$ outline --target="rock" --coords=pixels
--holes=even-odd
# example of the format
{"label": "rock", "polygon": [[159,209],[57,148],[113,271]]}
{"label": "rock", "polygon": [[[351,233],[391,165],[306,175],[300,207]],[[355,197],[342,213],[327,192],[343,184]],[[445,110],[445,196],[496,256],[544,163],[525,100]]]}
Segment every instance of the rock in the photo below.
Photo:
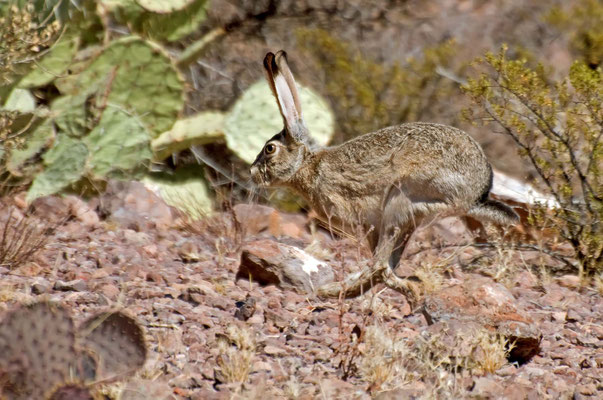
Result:
{"label": "rock", "polygon": [[568,322],[573,322],[578,321],[582,319],[579,313],[574,309],[573,308],[569,308],[567,312],[565,320]]}
{"label": "rock", "polygon": [[374,398],[374,400],[390,400],[415,399],[419,399],[425,390],[423,389],[405,388],[403,389],[395,389],[382,392],[378,393]]}
{"label": "rock", "polygon": [[123,232],[123,236],[126,241],[130,244],[132,244],[138,247],[149,244],[150,243],[150,239],[149,235],[143,232],[138,232],[134,230],[130,229],[125,229]]}
{"label": "rock", "polygon": [[188,263],[193,263],[201,260],[199,248],[197,244],[190,240],[187,240],[182,243],[176,243],[178,255],[183,262]]}
{"label": "rock", "polygon": [[576,275],[563,275],[557,279],[559,285],[572,289],[580,287],[581,284],[580,277]]}
{"label": "rock", "polygon": [[108,220],[116,223],[124,227],[138,231],[142,231],[149,230],[154,227],[165,229],[173,224],[173,215],[171,209],[162,199],[139,182],[133,182],[110,181],[107,185],[106,191],[101,198],[99,207],[102,214],[106,216]]}
{"label": "rock", "polygon": [[109,284],[102,285],[98,291],[107,298],[113,301],[115,301],[118,297],[120,293],[120,289],[114,284],[108,283]]}
{"label": "rock", "polygon": [[256,281],[263,285],[274,284],[286,289],[292,289],[304,293],[312,293],[319,287],[334,280],[334,274],[330,266],[308,254],[299,248],[269,240],[260,240],[246,244],[242,250],[241,260],[237,278],[249,279],[250,275]]}
{"label": "rock", "polygon": [[72,215],[86,226],[91,227],[95,227],[99,225],[100,219],[98,215],[92,207],[91,207],[79,197],[73,195],[69,195],[64,197],[64,202],[70,207],[70,211]]}
{"label": "rock", "polygon": [[245,321],[252,317],[255,312],[256,308],[256,300],[248,295],[245,301],[239,302],[236,303],[237,309],[234,314],[235,318],[240,320]]}
{"label": "rock", "polygon": [[539,345],[542,335],[532,318],[520,307],[511,294],[504,286],[488,278],[476,275],[468,275],[463,283],[453,285],[425,297],[423,312],[429,324],[441,321],[455,320],[478,323],[495,330],[515,345],[510,354],[510,361],[526,362],[539,351]]}
{"label": "rock", "polygon": [[66,282],[59,280],[56,281],[53,287],[54,290],[61,291],[71,291],[82,292],[87,290],[87,284],[84,280],[80,279],[70,281]]}
{"label": "rock", "polygon": [[234,216],[236,220],[240,225],[245,233],[249,235],[256,235],[269,227],[269,221],[273,218],[278,217],[278,211],[271,207],[255,204],[238,204],[233,207]]}
{"label": "rock", "polygon": [[51,288],[52,288],[49,282],[45,280],[41,279],[36,280],[32,285],[31,288],[32,293],[37,295],[46,293],[50,292]]}
{"label": "rock", "polygon": [[494,379],[489,377],[480,377],[475,379],[473,388],[471,393],[481,398],[500,398],[504,390],[504,387]]}
{"label": "rock", "polygon": [[282,356],[287,354],[287,352],[285,349],[272,345],[266,345],[264,348],[264,353],[271,356]]}

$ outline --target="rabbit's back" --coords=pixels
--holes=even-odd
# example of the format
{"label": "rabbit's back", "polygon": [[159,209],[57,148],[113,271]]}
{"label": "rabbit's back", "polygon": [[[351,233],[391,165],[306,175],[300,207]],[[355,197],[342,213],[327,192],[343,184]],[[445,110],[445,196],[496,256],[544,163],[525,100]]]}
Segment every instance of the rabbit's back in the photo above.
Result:
{"label": "rabbit's back", "polygon": [[343,144],[320,150],[314,154],[314,160],[299,172],[300,186],[313,186],[311,190],[299,190],[310,195],[308,199],[315,209],[324,208],[324,214],[331,213],[343,220],[378,220],[385,193],[394,184],[406,192],[411,201],[429,203],[439,202],[453,205],[458,208],[468,208],[487,196],[491,185],[492,174],[490,165],[479,145],[466,132],[449,126],[431,123],[407,123],[397,126],[393,126],[360,136]]}

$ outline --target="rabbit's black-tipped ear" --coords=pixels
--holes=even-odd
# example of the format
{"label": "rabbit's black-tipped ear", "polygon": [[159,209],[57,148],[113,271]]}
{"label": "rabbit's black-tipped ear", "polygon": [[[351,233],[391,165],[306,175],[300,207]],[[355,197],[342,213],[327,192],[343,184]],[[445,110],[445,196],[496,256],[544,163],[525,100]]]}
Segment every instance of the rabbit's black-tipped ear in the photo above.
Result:
{"label": "rabbit's black-tipped ear", "polygon": [[304,143],[308,141],[308,132],[302,117],[301,103],[299,97],[296,84],[288,65],[285,52],[282,50],[274,54],[269,52],[264,59],[264,65],[268,82],[277,100],[278,105],[285,124],[286,130],[291,136],[296,141]]}

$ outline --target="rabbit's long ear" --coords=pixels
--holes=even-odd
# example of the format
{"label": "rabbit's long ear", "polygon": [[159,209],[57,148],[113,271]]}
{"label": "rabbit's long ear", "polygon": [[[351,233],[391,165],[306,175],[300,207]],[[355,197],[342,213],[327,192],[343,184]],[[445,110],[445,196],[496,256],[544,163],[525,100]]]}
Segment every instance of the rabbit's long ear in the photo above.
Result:
{"label": "rabbit's long ear", "polygon": [[273,53],[268,53],[263,60],[268,82],[276,98],[287,131],[295,141],[304,143],[308,141],[309,135],[302,116],[301,104],[298,93],[296,84],[288,65],[285,52],[281,50],[274,55]]}

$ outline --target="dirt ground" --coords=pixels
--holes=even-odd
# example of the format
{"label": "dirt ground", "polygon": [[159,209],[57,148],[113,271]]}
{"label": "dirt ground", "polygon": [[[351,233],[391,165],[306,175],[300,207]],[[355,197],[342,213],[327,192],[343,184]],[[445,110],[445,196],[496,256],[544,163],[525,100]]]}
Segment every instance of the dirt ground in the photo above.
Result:
{"label": "dirt ground", "polygon": [[[362,245],[348,239],[337,239],[320,230],[315,230],[305,215],[286,215],[272,210],[269,219],[265,218],[266,207],[251,212],[252,218],[243,218],[230,211],[193,224],[184,223],[172,209],[138,183],[117,184],[103,197],[85,202],[72,196],[44,198],[35,203],[38,222],[70,216],[48,239],[46,246],[30,260],[16,268],[0,267],[0,312],[12,309],[18,303],[49,299],[70,307],[77,323],[98,310],[125,309],[140,321],[146,333],[150,354],[144,368],[132,379],[100,387],[113,399],[121,392],[122,398],[193,399],[267,398],[331,399],[462,398],[555,399],[603,398],[603,307],[601,282],[582,286],[575,276],[554,270],[561,265],[537,252],[467,247],[441,247],[448,243],[464,243],[469,236],[463,224],[454,220],[427,228],[416,239],[403,263],[422,270],[422,301],[452,285],[465,284],[474,279],[488,279],[524,313],[541,337],[536,354],[518,363],[504,359],[487,373],[483,361],[494,356],[484,347],[485,353],[451,356],[446,347],[462,347],[465,339],[457,335],[447,342],[433,330],[419,306],[413,311],[402,294],[379,287],[356,299],[325,301],[274,285],[263,286],[245,277],[238,278],[241,248],[261,238],[299,246],[332,265],[337,278],[356,269],[369,255]],[[0,212],[0,217],[23,214],[22,195],[15,196]],[[246,303],[252,313],[241,319],[241,307]]]}

